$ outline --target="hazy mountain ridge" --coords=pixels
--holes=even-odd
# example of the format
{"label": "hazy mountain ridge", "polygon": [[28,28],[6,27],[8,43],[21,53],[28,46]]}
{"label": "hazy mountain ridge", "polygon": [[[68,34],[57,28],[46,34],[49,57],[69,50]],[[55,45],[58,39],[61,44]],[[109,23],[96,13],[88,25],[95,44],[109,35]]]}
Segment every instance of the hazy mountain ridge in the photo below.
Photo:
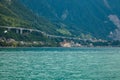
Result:
{"label": "hazy mountain ridge", "polygon": [[[63,0],[22,0],[24,4],[34,12],[39,15],[43,16],[55,23],[61,26],[61,23],[65,25],[61,27],[65,27],[70,33],[74,35],[81,36],[83,34],[88,34],[98,38],[108,39],[111,34],[109,33],[112,33],[112,36],[116,34],[118,34],[119,30],[117,32],[113,31],[118,28],[114,23],[112,19],[112,22],[109,16],[112,15],[116,15],[119,20],[120,16],[120,5],[119,7],[120,0],[86,0],[69,0],[71,1],[66,0],[62,1]],[[111,37],[114,39],[119,39],[118,36],[114,36],[116,37]]]}

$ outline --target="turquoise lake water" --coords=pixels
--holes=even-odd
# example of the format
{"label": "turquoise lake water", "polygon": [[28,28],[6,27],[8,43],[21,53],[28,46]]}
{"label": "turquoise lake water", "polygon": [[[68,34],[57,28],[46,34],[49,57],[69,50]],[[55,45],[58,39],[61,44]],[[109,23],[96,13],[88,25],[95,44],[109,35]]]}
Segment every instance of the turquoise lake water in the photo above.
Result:
{"label": "turquoise lake water", "polygon": [[120,48],[0,48],[0,80],[120,80]]}

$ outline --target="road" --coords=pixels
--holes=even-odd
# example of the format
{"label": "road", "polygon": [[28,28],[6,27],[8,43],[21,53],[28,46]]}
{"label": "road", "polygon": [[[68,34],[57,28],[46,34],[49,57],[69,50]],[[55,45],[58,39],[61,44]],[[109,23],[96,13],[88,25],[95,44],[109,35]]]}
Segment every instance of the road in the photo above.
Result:
{"label": "road", "polygon": [[88,39],[81,39],[77,37],[70,37],[64,36],[52,35],[47,33],[40,30],[27,28],[18,27],[4,26],[0,26],[0,28],[5,28],[9,30],[14,29],[17,31],[18,30],[20,30],[20,34],[22,34],[24,30],[25,31],[36,32],[41,33],[46,36],[53,38],[59,38],[64,39],[77,40],[85,40],[86,41]]}

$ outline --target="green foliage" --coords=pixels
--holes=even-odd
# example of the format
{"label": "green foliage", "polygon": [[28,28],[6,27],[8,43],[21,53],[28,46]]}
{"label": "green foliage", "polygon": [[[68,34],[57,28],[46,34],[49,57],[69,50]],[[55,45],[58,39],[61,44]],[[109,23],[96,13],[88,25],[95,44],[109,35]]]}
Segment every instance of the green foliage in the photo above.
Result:
{"label": "green foliage", "polygon": [[86,35],[82,33],[81,33],[80,37],[83,39],[89,39],[93,37],[89,34],[86,34]]}
{"label": "green foliage", "polygon": [[18,1],[20,0],[11,0],[11,1],[10,5],[7,0],[1,0],[0,3],[0,25],[5,26],[11,26],[18,27],[33,28],[38,29],[46,32],[52,34],[58,34],[58,32],[56,30],[56,26],[54,25],[50,22],[42,17],[37,16],[23,5],[22,4],[22,3]]}
{"label": "green foliage", "polygon": [[57,31],[64,35],[71,35],[71,33],[66,29],[57,29]]}
{"label": "green foliage", "polygon": [[[21,2],[18,1],[20,0],[11,0],[11,2],[10,2],[7,0],[0,0],[0,26],[9,26],[18,27],[31,28],[40,30],[45,32],[49,34],[60,34],[60,33],[56,31],[56,29],[57,27],[49,21],[43,18],[44,17],[37,16],[31,11],[24,6]],[[6,33],[3,32],[7,29],[1,28],[0,29],[0,37],[5,37],[3,38],[9,39],[11,38],[16,40],[19,41],[27,41],[25,42],[32,41],[30,42],[35,41],[41,41],[46,44],[44,45],[47,46],[54,46],[58,44],[56,44],[54,39],[50,39],[45,36],[41,35],[43,34],[32,32],[33,33],[29,33],[25,32],[25,33],[21,35],[22,34],[16,34],[15,30],[11,30]],[[17,44],[16,43],[12,43],[8,45],[9,47],[10,45],[13,46],[17,46]],[[7,46],[7,43],[1,43],[1,45],[3,45]]]}
{"label": "green foliage", "polygon": [[[93,37],[105,39],[109,39],[108,37],[110,32],[116,29],[116,26],[111,22],[110,21],[108,17],[109,15],[114,14],[118,16],[120,18],[120,0],[107,0],[107,1],[110,6],[110,8],[107,7],[103,0],[69,0],[71,1],[67,0],[21,0],[25,5],[31,9],[32,9],[33,12],[38,14],[44,16],[52,21],[57,23],[61,23],[65,24],[64,28],[68,29],[73,35],[77,35],[78,36],[82,33],[87,34],[91,34]],[[61,18],[61,15],[65,15],[64,14],[66,15],[65,19]],[[60,5],[61,4],[63,5]]]}

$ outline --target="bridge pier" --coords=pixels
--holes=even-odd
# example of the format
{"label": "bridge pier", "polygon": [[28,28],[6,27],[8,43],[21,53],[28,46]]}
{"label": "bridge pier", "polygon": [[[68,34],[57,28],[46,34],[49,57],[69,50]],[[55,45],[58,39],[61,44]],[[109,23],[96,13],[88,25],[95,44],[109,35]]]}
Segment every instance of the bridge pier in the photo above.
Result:
{"label": "bridge pier", "polygon": [[21,27],[20,32],[20,34],[23,34],[23,29]]}
{"label": "bridge pier", "polygon": [[16,33],[19,34],[19,30],[17,29],[16,28]]}
{"label": "bridge pier", "polygon": [[29,30],[31,34],[32,30],[32,29]]}
{"label": "bridge pier", "polygon": [[7,27],[8,31],[12,30],[9,28],[8,28]]}

